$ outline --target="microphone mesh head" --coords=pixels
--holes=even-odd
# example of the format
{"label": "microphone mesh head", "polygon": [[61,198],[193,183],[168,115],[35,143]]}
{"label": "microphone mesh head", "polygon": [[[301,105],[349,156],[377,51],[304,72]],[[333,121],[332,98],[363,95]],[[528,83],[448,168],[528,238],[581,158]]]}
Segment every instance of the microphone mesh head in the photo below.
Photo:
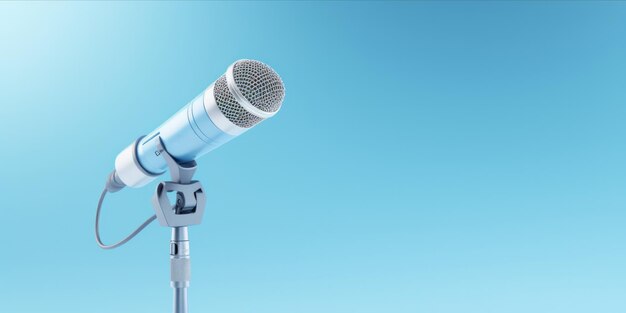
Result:
{"label": "microphone mesh head", "polygon": [[[276,72],[270,67],[262,62],[251,60],[240,60],[235,63],[233,67],[233,75],[235,83],[242,94],[253,106],[263,111],[270,113],[278,111],[282,104],[285,93],[283,82]],[[235,99],[228,89],[227,81],[224,74],[215,82],[214,89],[214,94],[218,107],[225,116],[233,123],[238,126],[245,128],[250,128],[264,119],[258,117],[245,110]]]}
{"label": "microphone mesh head", "polygon": [[280,108],[285,94],[283,82],[276,72],[272,68],[261,62],[252,60],[242,60],[235,63],[233,70],[233,74],[235,82],[245,98],[254,106],[266,112],[275,112]]}
{"label": "microphone mesh head", "polygon": [[230,121],[237,126],[245,128],[249,128],[263,120],[263,119],[248,112],[238,103],[228,89],[226,77],[223,75],[215,82],[214,89],[214,94],[217,105],[220,110],[226,117]]}

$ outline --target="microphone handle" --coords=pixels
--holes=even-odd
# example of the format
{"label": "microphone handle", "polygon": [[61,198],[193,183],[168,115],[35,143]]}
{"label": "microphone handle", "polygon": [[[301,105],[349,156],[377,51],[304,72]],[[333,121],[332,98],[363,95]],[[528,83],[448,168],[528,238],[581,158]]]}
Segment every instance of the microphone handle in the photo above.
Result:
{"label": "microphone handle", "polygon": [[117,175],[124,184],[131,187],[142,187],[166,171],[167,165],[156,144],[160,138],[166,150],[179,162],[184,163],[194,160],[231,140],[246,130],[242,128],[224,130],[222,119],[226,118],[219,110],[213,94],[213,84],[156,129],[147,135],[139,138],[122,151],[115,160],[115,167]]}

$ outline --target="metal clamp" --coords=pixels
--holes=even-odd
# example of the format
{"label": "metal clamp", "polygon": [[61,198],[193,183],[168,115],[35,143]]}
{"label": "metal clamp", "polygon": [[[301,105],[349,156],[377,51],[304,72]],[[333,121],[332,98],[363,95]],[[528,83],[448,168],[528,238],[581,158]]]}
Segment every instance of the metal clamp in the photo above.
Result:
{"label": "metal clamp", "polygon": [[[172,181],[162,181],[157,187],[152,199],[152,204],[159,222],[161,226],[176,227],[200,224],[203,215],[206,202],[206,197],[201,183],[192,179],[197,167],[196,162],[178,163],[167,151],[164,147],[160,137],[158,139],[157,146],[159,154],[163,156],[169,168]],[[176,202],[172,205],[166,193],[176,192]]]}

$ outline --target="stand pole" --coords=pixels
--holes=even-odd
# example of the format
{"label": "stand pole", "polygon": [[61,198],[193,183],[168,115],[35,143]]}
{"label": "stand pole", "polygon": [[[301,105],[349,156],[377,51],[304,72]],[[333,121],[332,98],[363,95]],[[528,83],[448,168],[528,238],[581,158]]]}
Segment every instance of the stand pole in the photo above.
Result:
{"label": "stand pole", "polygon": [[180,227],[172,227],[172,234],[170,244],[170,256],[171,278],[171,285],[173,289],[174,302],[173,309],[173,313],[188,313],[187,290],[189,286],[190,276],[190,262],[189,249],[188,226],[182,226]]}
{"label": "stand pole", "polygon": [[[170,255],[171,285],[173,289],[173,313],[188,313],[187,292],[190,280],[190,262],[188,226],[200,224],[207,198],[199,181],[191,180],[197,168],[196,162],[192,161],[184,163],[179,163],[166,151],[160,138],[157,144],[159,155],[164,157],[169,169],[172,181],[164,181],[159,184],[152,199],[152,203],[159,223],[163,226],[171,227]],[[170,192],[176,192],[176,203],[172,205],[167,195]]]}

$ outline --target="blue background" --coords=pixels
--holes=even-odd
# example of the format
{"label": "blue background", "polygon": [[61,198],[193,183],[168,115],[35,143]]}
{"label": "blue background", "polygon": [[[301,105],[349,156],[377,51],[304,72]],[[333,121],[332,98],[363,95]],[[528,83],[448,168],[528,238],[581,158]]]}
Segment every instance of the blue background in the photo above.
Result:
{"label": "blue background", "polygon": [[[287,97],[279,115],[201,159],[198,177],[205,183],[209,201],[203,224],[191,228],[193,275],[190,297],[190,312],[480,312],[626,312],[626,4],[622,3],[551,2],[285,3],[0,3],[0,168],[2,204],[0,290],[2,312],[169,312],[171,304],[168,255],[169,230],[154,224],[127,245],[114,251],[99,250],[93,239],[95,203],[117,153],[138,136],[150,132],[222,74],[230,63],[239,58],[259,59],[273,66],[286,82]],[[149,200],[155,184],[141,189],[124,191],[107,198],[103,219],[104,239],[110,243],[126,234],[152,213]]]}

